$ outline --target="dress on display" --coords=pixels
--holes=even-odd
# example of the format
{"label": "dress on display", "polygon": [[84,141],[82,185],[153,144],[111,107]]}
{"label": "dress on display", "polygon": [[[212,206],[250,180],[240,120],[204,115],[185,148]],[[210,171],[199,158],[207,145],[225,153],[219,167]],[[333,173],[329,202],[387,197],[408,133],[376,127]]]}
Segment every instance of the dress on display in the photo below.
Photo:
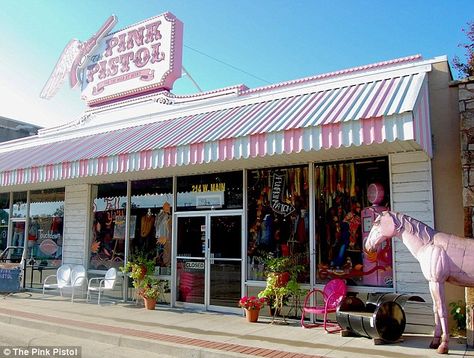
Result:
{"label": "dress on display", "polygon": [[157,252],[158,264],[163,267],[168,267],[171,263],[171,229],[172,223],[171,208],[169,203],[165,202],[163,205],[163,209],[159,211],[161,212],[156,216],[155,226],[156,232],[155,236],[157,240]]}

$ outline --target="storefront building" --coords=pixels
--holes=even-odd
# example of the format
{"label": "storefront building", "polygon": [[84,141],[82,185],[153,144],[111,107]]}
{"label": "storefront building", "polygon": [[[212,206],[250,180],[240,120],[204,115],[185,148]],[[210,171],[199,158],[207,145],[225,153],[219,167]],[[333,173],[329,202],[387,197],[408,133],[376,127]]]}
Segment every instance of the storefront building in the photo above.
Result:
{"label": "storefront building", "polygon": [[[173,306],[196,306],[211,310],[234,311],[242,294],[255,294],[265,286],[264,261],[267,256],[288,256],[304,268],[298,279],[304,289],[320,285],[335,277],[344,277],[352,292],[403,292],[416,294],[430,301],[428,286],[415,259],[397,239],[387,243],[376,255],[365,255],[361,249],[375,212],[389,208],[414,217],[441,231],[461,234],[463,222],[460,177],[457,99],[449,84],[451,77],[446,56],[427,60],[413,56],[253,89],[238,86],[190,95],[173,95],[170,82],[136,90],[118,89],[118,94],[99,92],[113,86],[114,51],[120,47],[120,32],[105,38],[111,59],[85,66],[92,88],[83,93],[90,106],[81,119],[56,128],[41,130],[37,136],[0,145],[0,197],[8,227],[9,244],[23,245],[30,264],[25,286],[39,287],[39,277],[33,272],[43,263],[44,267],[57,267],[60,263],[85,264],[91,276],[120,265],[139,254],[155,260],[157,277],[169,281],[167,295],[161,299]],[[145,33],[157,29],[145,22],[143,26],[149,49],[134,49],[139,64],[159,59],[157,38]],[[171,45],[180,47],[181,24],[169,13],[160,20],[170,24]],[[180,72],[181,56],[175,46],[172,59],[172,73]],[[121,78],[121,86],[129,79]]]}

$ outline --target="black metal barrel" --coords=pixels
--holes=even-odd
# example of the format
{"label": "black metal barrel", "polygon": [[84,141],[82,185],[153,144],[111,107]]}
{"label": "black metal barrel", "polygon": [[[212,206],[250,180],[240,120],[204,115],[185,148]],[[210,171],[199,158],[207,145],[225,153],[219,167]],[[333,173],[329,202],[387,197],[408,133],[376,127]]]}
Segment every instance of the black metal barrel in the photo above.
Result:
{"label": "black metal barrel", "polygon": [[387,302],[391,301],[398,303],[403,309],[407,302],[425,302],[425,300],[419,296],[406,294],[394,293],[384,293],[386,294],[371,295],[367,301],[367,304],[371,303],[376,305],[383,302]]}
{"label": "black metal barrel", "polygon": [[431,304],[426,302],[421,296],[402,293],[379,293],[377,294],[370,294],[367,300],[367,304],[371,303],[376,305],[382,302],[387,302],[392,301],[398,303],[402,308],[406,317],[405,333],[426,334],[433,334],[434,326],[434,318]]}
{"label": "black metal barrel", "polygon": [[406,319],[405,314],[402,308],[398,303],[391,301],[381,302],[376,305],[371,303],[365,304],[359,299],[355,297],[348,297],[344,299],[336,313],[336,318],[338,323],[342,329],[350,331],[358,335],[370,338],[379,338],[388,342],[395,342],[401,337],[404,331],[406,323]]}

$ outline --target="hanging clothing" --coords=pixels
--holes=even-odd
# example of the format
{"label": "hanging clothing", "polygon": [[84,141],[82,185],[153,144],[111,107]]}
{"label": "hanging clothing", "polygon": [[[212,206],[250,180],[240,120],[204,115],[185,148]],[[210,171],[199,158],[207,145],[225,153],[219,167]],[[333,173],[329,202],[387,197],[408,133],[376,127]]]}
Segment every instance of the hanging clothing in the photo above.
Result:
{"label": "hanging clothing", "polygon": [[156,233],[156,238],[164,238],[169,239],[171,235],[171,215],[165,211],[163,209],[156,217],[155,223]]}
{"label": "hanging clothing", "polygon": [[38,231],[40,227],[38,222],[36,220],[32,220],[30,223],[30,225],[28,233],[28,240],[32,240],[33,241],[37,239]]}
{"label": "hanging clothing", "polygon": [[147,214],[141,218],[141,237],[144,238],[148,237],[150,234],[154,226],[155,220],[155,216],[150,214],[150,215]]}
{"label": "hanging clothing", "polygon": [[309,221],[307,213],[306,212],[301,214],[300,214],[296,217],[294,229],[294,236],[299,243],[302,244],[306,243],[309,231]]}
{"label": "hanging clothing", "polygon": [[266,214],[262,222],[261,227],[261,231],[260,235],[259,244],[266,245],[264,246],[268,246],[272,243],[273,229],[273,219],[271,215],[270,214]]}
{"label": "hanging clothing", "polygon": [[171,236],[172,216],[168,207],[168,210],[164,207],[156,217],[155,226],[156,231],[155,236],[157,239],[157,244],[156,253],[158,260],[158,264],[163,267],[169,267],[171,263]]}

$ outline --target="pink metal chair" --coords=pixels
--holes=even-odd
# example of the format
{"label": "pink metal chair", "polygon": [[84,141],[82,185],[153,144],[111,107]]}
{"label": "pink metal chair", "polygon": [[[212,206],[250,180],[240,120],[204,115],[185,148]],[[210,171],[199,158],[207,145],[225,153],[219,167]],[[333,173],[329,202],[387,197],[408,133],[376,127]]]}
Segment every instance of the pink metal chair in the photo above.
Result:
{"label": "pink metal chair", "polygon": [[[340,327],[336,323],[328,322],[327,317],[328,313],[332,313],[336,311],[340,303],[347,293],[347,287],[345,281],[341,279],[333,279],[326,284],[323,290],[315,289],[309,291],[305,298],[302,309],[301,326],[304,328],[314,328],[323,325],[324,329],[329,333],[340,331]],[[316,319],[318,314],[323,314],[323,323],[305,324],[305,314],[314,314]],[[318,294],[322,300],[321,304],[318,306]],[[328,326],[338,327],[332,330],[328,330]]]}

